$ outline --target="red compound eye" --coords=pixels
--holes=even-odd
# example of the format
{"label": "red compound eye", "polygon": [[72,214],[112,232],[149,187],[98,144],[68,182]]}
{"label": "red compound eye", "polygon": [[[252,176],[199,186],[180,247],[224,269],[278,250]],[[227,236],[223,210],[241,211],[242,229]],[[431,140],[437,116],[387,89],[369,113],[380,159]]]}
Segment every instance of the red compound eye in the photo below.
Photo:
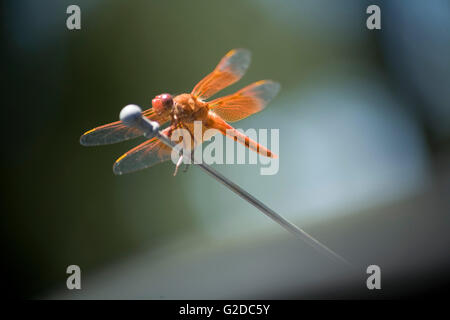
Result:
{"label": "red compound eye", "polygon": [[166,93],[156,96],[152,101],[152,106],[156,113],[160,114],[167,110],[169,110],[173,105],[173,99],[171,95]]}

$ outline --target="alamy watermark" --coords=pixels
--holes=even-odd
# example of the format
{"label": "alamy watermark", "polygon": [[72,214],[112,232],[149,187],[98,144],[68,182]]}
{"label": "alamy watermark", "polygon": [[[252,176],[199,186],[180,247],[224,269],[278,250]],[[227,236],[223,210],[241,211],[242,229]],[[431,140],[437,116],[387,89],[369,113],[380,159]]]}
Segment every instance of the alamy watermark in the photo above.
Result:
{"label": "alamy watermark", "polygon": [[[189,154],[193,151],[194,163],[219,164],[261,164],[260,175],[274,175],[278,173],[279,169],[279,129],[270,129],[270,134],[267,129],[249,129],[245,130],[239,129],[232,129],[226,130],[226,137],[221,134],[219,130],[213,129],[203,130],[202,121],[195,121],[194,124],[193,136],[189,130],[182,128],[176,129],[171,135],[170,139],[178,144],[173,149],[171,155],[172,162],[176,164],[180,161],[180,153]],[[187,164],[191,164],[191,157],[184,157],[183,162]],[[270,152],[266,147],[270,136]],[[201,145],[203,141],[211,141],[205,146]],[[235,144],[237,147],[235,151]]]}
{"label": "alamy watermark", "polygon": [[66,270],[66,273],[71,275],[67,278],[66,283],[66,285],[69,290],[77,289],[81,289],[81,270],[79,266],[77,265],[69,265]]}
{"label": "alamy watermark", "polygon": [[371,15],[367,18],[366,23],[366,25],[367,29],[372,30],[376,29],[379,30],[381,29],[381,10],[379,6],[375,5],[369,5],[366,10],[366,13]]}
{"label": "alamy watermark", "polygon": [[379,266],[377,265],[371,265],[367,267],[366,272],[366,273],[371,275],[366,279],[366,285],[369,290],[380,289],[381,289],[381,270]]}
{"label": "alamy watermark", "polygon": [[71,14],[67,17],[66,22],[66,27],[70,30],[80,30],[81,28],[81,10],[79,6],[77,5],[69,5],[66,10],[66,14]]}

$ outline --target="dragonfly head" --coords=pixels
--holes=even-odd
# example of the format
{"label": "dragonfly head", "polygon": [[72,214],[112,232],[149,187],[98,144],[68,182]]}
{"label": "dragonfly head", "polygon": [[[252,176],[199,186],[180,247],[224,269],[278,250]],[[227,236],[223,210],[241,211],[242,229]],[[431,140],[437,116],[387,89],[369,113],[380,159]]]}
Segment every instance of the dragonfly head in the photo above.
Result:
{"label": "dragonfly head", "polygon": [[152,106],[155,111],[157,114],[161,114],[172,109],[173,105],[173,100],[172,95],[168,94],[169,93],[165,93],[163,94],[157,95],[152,101]]}

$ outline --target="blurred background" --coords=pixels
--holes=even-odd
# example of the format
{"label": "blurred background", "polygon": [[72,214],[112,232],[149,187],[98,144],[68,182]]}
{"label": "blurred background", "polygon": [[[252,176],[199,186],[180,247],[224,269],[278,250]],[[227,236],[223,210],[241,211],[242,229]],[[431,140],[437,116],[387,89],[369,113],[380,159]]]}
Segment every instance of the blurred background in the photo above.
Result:
{"label": "blurred background", "polygon": [[[137,1],[39,1],[23,0],[2,2],[3,44],[2,198],[1,231],[3,285],[11,298],[65,299],[121,299],[388,298],[437,293],[449,281],[450,170],[450,1],[409,1],[255,0],[209,1],[205,0]],[[144,139],[93,148],[81,147],[78,137],[88,129],[117,120],[121,108],[131,102],[147,108],[155,95],[165,92],[176,94],[190,91],[201,78],[211,71],[228,50],[241,47],[252,50],[252,63],[244,79],[222,93],[226,95],[256,80],[271,78],[281,83],[282,91],[264,111],[235,124],[236,128],[276,128],[280,130],[280,170],[276,176],[261,176],[257,165],[214,165],[216,169],[356,265],[352,272],[314,251],[196,167],[172,177],[173,163],[166,163],[132,174],[114,177],[111,166],[116,158]],[[66,266],[78,264],[82,271],[82,290],[66,289]],[[369,291],[366,287],[366,267],[372,264],[380,265],[382,290]],[[81,30],[71,31],[66,28],[66,8],[73,3],[81,7]],[[366,29],[366,8],[373,3],[381,6],[381,30]]]}

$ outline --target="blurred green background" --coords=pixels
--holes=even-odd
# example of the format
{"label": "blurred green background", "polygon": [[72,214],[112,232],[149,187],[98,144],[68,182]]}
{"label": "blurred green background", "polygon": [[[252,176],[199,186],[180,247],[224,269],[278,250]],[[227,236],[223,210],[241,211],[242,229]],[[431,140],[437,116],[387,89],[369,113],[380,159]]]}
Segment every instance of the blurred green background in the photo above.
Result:
{"label": "blurred green background", "polygon": [[[448,266],[449,189],[450,87],[450,5],[448,1],[312,1],[198,1],[38,1],[3,1],[3,127],[2,226],[3,265],[10,297],[33,298],[189,298],[310,297],[333,292],[336,281],[343,281],[351,288],[361,289],[331,264],[195,167],[173,178],[173,163],[167,163],[136,173],[117,177],[112,174],[112,162],[143,139],[89,149],[78,144],[81,133],[96,126],[117,120],[121,108],[131,102],[147,108],[155,95],[165,92],[176,94],[190,91],[203,76],[210,72],[228,50],[243,47],[253,51],[252,63],[244,79],[222,93],[227,94],[259,79],[273,79],[281,83],[282,91],[265,110],[236,124],[237,128],[280,128],[280,172],[274,176],[260,176],[258,166],[215,165],[220,171],[360,267],[360,276],[365,277],[365,265],[380,264],[394,278],[405,269],[427,275]],[[82,268],[82,290],[77,292],[65,290],[66,268],[73,263]],[[382,12],[382,30],[369,31],[366,26],[368,4],[379,4]],[[66,7],[72,3],[81,7],[81,30],[71,31],[66,28]]]}

